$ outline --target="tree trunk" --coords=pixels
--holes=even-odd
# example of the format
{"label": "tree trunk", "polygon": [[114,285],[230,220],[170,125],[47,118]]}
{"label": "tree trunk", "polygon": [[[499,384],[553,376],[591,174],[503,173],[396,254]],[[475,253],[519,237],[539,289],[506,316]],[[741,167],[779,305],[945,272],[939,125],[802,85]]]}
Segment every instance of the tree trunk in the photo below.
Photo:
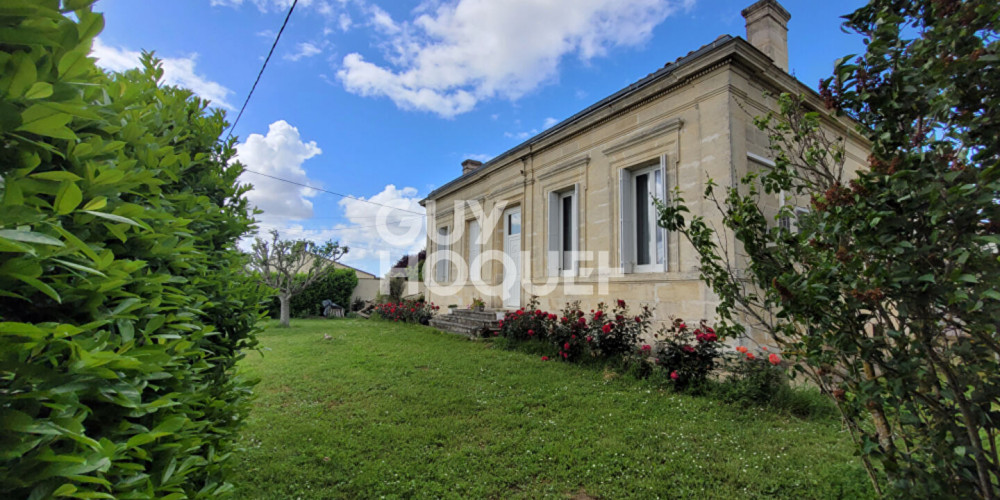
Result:
{"label": "tree trunk", "polygon": [[280,309],[280,327],[290,327],[290,295],[281,294],[279,295]]}

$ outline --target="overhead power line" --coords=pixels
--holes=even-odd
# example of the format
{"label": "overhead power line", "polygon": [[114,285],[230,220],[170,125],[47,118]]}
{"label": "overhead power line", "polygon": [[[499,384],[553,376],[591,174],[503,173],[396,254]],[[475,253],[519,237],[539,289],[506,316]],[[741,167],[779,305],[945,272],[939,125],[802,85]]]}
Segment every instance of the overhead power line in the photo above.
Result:
{"label": "overhead power line", "polygon": [[291,5],[270,49],[250,90],[242,106],[227,135],[227,140],[231,137],[235,128],[246,108],[255,89],[258,84],[265,69],[270,59],[273,54],[283,32],[293,12],[298,0],[294,0]]}
{"label": "overhead power line", "polygon": [[422,217],[426,214],[410,210],[396,207],[395,207],[345,194],[339,193],[309,185],[286,179],[263,173],[247,169],[244,169],[244,172],[252,173],[280,181],[299,186],[330,194],[374,205],[385,207],[391,209],[411,213]]}

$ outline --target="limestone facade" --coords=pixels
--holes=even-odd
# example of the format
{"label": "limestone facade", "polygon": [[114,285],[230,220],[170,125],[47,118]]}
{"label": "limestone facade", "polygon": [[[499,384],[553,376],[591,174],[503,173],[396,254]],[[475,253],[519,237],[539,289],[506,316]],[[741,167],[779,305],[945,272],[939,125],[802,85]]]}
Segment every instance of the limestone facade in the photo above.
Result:
{"label": "limestone facade", "polygon": [[[767,137],[754,126],[753,118],[776,108],[775,96],[785,91],[803,95],[818,110],[824,109],[817,94],[787,73],[787,48],[783,49],[784,63],[770,59],[766,51],[775,41],[775,36],[756,37],[767,42],[760,49],[742,38],[723,36],[480,166],[465,161],[462,176],[432,192],[422,203],[427,207],[428,259],[424,274],[428,299],[440,305],[467,306],[478,296],[491,308],[509,309],[526,304],[530,295],[539,295],[541,309],[557,311],[569,301],[579,300],[588,311],[600,301],[627,300],[633,308],[646,304],[655,309],[654,320],[663,324],[675,316],[689,321],[714,320],[717,298],[699,278],[697,255],[683,236],[658,229],[642,232],[635,184],[643,172],[661,174],[663,187],[648,192],[665,194],[677,188],[695,215],[702,215],[721,229],[721,215],[701,196],[710,177],[718,186],[729,186],[750,169],[765,166],[770,155]],[[848,169],[856,169],[868,155],[864,142],[849,122],[827,117],[827,129],[848,138]],[[520,270],[512,269],[498,258],[486,259],[473,269],[469,261],[478,256],[505,254],[511,242],[509,214],[511,209],[520,210]],[[773,30],[777,1],[763,0],[744,10],[752,40],[755,30]],[[503,287],[504,276],[520,275],[519,298]],[[636,240],[650,241],[649,255],[640,255]],[[438,250],[450,250],[459,259],[436,259]],[[559,260],[563,249],[573,249],[577,254]],[[783,201],[807,208],[808,200],[788,200]],[[777,212],[778,199],[764,212]],[[769,24],[762,27],[753,23],[753,18]],[[480,239],[469,237],[479,227]],[[662,244],[652,235],[659,230]]]}

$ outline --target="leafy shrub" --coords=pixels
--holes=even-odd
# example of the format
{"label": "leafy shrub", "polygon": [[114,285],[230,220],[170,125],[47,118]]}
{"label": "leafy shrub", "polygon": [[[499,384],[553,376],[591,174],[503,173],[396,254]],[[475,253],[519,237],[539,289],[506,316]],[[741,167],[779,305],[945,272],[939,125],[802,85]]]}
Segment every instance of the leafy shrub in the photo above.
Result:
{"label": "leafy shrub", "polygon": [[225,467],[253,385],[235,374],[235,363],[253,346],[265,291],[250,281],[235,243],[252,228],[244,188],[236,184],[243,167],[234,161],[233,141],[220,142],[225,116],[185,90],[157,85],[163,69],[147,54],[142,59],[144,70],[105,76],[87,56],[104,20],[83,1],[5,0],[0,19],[5,34],[0,52],[0,236],[0,458],[0,490],[6,498],[159,498],[216,497],[228,492]]}
{"label": "leafy shrub", "polygon": [[[320,315],[322,311],[321,302],[328,299],[345,308],[350,304],[350,298],[358,283],[358,279],[355,271],[351,269],[335,269],[326,276],[318,280],[307,287],[301,292],[290,299],[291,315],[299,318],[303,317]],[[269,304],[269,316],[276,319],[279,315],[280,304],[276,296]]]}
{"label": "leafy shrub", "polygon": [[350,308],[351,312],[355,312],[359,311],[365,307],[366,301],[360,297],[356,297],[351,303]]}
{"label": "leafy shrub", "polygon": [[392,302],[397,302],[401,301],[405,290],[406,283],[406,279],[401,277],[394,277],[389,279],[389,300]]}
{"label": "leafy shrub", "polygon": [[417,323],[426,325],[440,307],[422,300],[405,300],[400,302],[388,302],[376,305],[373,318],[396,322]]}
{"label": "leafy shrub", "polygon": [[664,370],[677,389],[698,388],[703,386],[707,378],[716,368],[721,356],[717,335],[713,329],[704,322],[696,329],[692,331],[683,320],[675,319],[670,327],[662,330],[655,335],[659,340],[655,356],[656,363]]}
{"label": "leafy shrub", "polygon": [[547,338],[551,320],[555,317],[549,318],[549,314],[538,309],[538,300],[537,296],[532,296],[525,308],[506,313],[503,319],[499,321],[499,329],[495,334],[515,341],[536,340],[543,340]]}
{"label": "leafy shrub", "polygon": [[788,376],[782,366],[780,357],[776,354],[767,352],[766,348],[753,352],[745,347],[737,347],[738,353],[727,365],[729,374],[724,383],[723,397],[726,401],[746,405],[766,405],[771,402],[774,397],[788,388]]}
{"label": "leafy shrub", "polygon": [[595,356],[606,359],[618,358],[626,355],[635,349],[640,338],[647,333],[651,325],[652,311],[645,305],[638,315],[633,315],[624,300],[618,299],[610,314],[605,313],[606,306],[603,302],[591,313],[590,328],[588,335],[593,338],[588,344],[593,351]]}

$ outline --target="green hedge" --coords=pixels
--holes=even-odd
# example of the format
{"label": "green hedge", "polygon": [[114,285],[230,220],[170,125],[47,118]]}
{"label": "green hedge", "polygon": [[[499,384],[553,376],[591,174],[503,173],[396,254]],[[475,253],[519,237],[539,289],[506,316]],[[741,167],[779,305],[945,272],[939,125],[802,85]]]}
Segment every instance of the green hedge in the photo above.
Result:
{"label": "green hedge", "polygon": [[[327,276],[318,280],[290,300],[291,316],[299,318],[320,315],[322,301],[328,299],[343,307],[346,314],[350,309],[350,298],[358,283],[356,271],[349,269],[335,269]],[[278,318],[280,313],[280,303],[275,296],[269,304],[269,314],[271,318]]]}
{"label": "green hedge", "polygon": [[243,167],[233,162],[233,142],[220,143],[225,117],[185,90],[156,85],[163,72],[147,54],[143,60],[146,69],[121,75],[104,75],[87,56],[104,21],[84,0],[3,0],[0,10],[0,219],[0,496],[7,498],[202,498],[226,494],[225,465],[249,399],[251,383],[235,375],[235,362],[253,346],[266,292],[249,280],[235,242],[252,228],[244,189],[235,186]]}

